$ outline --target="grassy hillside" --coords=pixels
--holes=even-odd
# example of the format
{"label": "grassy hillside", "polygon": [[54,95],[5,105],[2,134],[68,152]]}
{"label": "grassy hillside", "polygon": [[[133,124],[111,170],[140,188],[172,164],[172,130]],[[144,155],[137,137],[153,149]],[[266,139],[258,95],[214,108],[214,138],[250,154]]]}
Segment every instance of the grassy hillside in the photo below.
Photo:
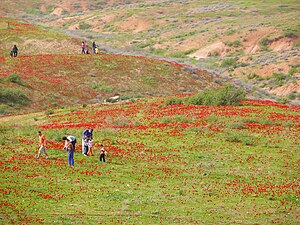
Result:
{"label": "grassy hillside", "polygon": [[61,54],[72,53],[80,53],[80,40],[71,37],[64,34],[57,29],[49,27],[39,25],[35,25],[26,21],[7,18],[0,18],[0,36],[1,40],[0,51],[0,56],[9,56],[10,51],[15,43],[19,50],[19,54],[22,55],[50,54],[51,53]]}
{"label": "grassy hillside", "polygon": [[[299,153],[300,107],[284,105],[270,101],[244,100],[237,106],[208,106],[186,104],[202,100],[217,102],[216,98],[221,92],[213,90],[186,101],[186,97],[203,90],[223,86],[227,81],[246,88],[254,95],[264,98],[272,93],[284,96],[284,101],[299,99],[299,25],[295,19],[300,4],[296,1],[215,1],[209,4],[202,1],[152,0],[146,1],[52,0],[23,1],[5,0],[0,3],[0,15],[26,19],[21,21],[16,19],[0,18],[0,166],[2,172],[0,186],[0,221],[4,224],[218,224],[281,224],[297,225],[299,220]],[[75,167],[68,167],[62,140],[63,135],[74,135],[78,140],[75,155]],[[88,127],[94,128],[94,156],[85,157],[81,153],[81,134]],[[107,54],[80,55],[80,42],[84,39],[89,43],[95,39]],[[46,135],[49,160],[42,158],[36,159],[39,129]],[[107,163],[99,163],[99,146],[102,142],[108,152]],[[10,58],[8,54],[13,44],[18,44],[19,57]],[[116,94],[124,101],[114,104],[96,104],[106,102]],[[63,28],[75,38],[62,33],[58,28]],[[145,56],[130,56],[137,53]],[[33,21],[44,25],[33,25]],[[264,88],[266,92],[260,92],[260,88]]]}
{"label": "grassy hillside", "polygon": [[[220,1],[208,2],[195,0],[181,1],[173,0],[151,1],[123,1],[119,0],[105,1],[88,0],[80,1],[46,1],[42,0],[36,1],[26,1],[26,7],[23,3],[13,4],[18,1],[4,1],[1,11],[3,15],[12,16],[11,12],[15,12],[14,17],[23,18],[48,26],[62,28],[75,37],[87,40],[90,44],[93,39],[103,48],[107,50],[122,53],[127,52],[171,58],[175,58],[180,61],[191,63],[201,68],[211,69],[218,73],[237,78],[277,95],[289,99],[299,99],[300,88],[299,71],[299,34],[300,28],[297,19],[300,8],[299,1],[295,0],[284,1],[280,0],[264,1],[257,0],[251,1]],[[285,78],[278,82],[273,78],[278,75]],[[73,51],[77,51],[75,47]]]}
{"label": "grassy hillside", "polygon": [[219,86],[207,71],[202,71],[174,63],[141,57],[103,54],[93,55],[50,55],[21,56],[14,58],[4,57],[0,57],[0,85],[1,83],[0,91],[1,113],[14,113],[24,111],[46,110],[77,105],[81,106],[86,104],[103,102],[107,98],[117,95],[123,100],[135,101],[133,99],[148,96],[161,96],[185,93],[196,93],[207,88]]}
{"label": "grassy hillside", "polygon": [[[44,112],[17,116],[8,116],[0,118],[0,166],[1,170],[0,197],[0,214],[2,224],[199,224],[282,224],[297,225],[299,220],[299,150],[300,108],[281,105],[266,101],[245,101],[242,106],[234,107],[167,105],[168,98],[150,98],[124,105],[115,104],[90,106],[86,108],[76,107],[54,110],[52,115],[45,115]],[[79,141],[75,155],[75,167],[67,167],[67,154],[63,149],[62,136],[66,134],[75,135],[80,141],[81,133],[88,125],[94,128],[94,156],[85,157],[81,153]],[[37,130],[42,130],[48,140],[47,151],[50,156],[49,160],[35,158],[37,151]],[[99,163],[99,143],[104,144],[108,154],[106,163]]]}

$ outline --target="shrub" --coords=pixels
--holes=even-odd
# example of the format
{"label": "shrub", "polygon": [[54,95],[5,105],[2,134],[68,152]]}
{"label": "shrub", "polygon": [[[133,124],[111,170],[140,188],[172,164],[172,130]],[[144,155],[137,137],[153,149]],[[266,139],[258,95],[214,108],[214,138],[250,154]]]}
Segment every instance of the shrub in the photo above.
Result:
{"label": "shrub", "polygon": [[171,98],[166,100],[165,104],[166,106],[171,105],[182,104],[183,102],[183,100],[179,98],[173,97]]}
{"label": "shrub", "polygon": [[234,41],[229,41],[225,42],[225,46],[226,45],[230,47],[240,47],[242,45],[241,42],[242,41],[236,40]]}
{"label": "shrub", "polygon": [[157,55],[159,55],[163,56],[166,52],[166,50],[164,49],[159,49],[161,48],[156,49],[152,47],[150,47],[149,51],[150,49],[150,53]]}
{"label": "shrub", "polygon": [[293,74],[298,73],[298,69],[294,67],[292,67],[288,72],[289,75],[295,75]]}
{"label": "shrub", "polygon": [[268,44],[272,41],[270,40],[266,37],[264,38],[263,38],[259,41],[260,47],[262,51],[268,51],[269,49]]}
{"label": "shrub", "polygon": [[298,95],[297,92],[293,91],[295,92],[292,92],[286,97],[290,100],[295,100],[296,99]]}
{"label": "shrub", "polygon": [[238,32],[237,31],[237,30],[230,29],[224,32],[226,33],[223,34],[228,35],[232,35]]}
{"label": "shrub", "polygon": [[235,58],[226,58],[228,59],[224,59],[221,64],[221,67],[233,67],[235,68],[237,64],[237,59]]}
{"label": "shrub", "polygon": [[273,78],[278,82],[286,80],[289,78],[290,78],[291,75],[287,74],[289,75],[286,74],[278,73],[274,73],[272,74],[272,78]]}
{"label": "shrub", "polygon": [[92,26],[86,23],[80,23],[79,25],[79,29],[84,30],[88,29]]}
{"label": "shrub", "polygon": [[271,41],[266,37],[264,38],[262,38],[259,42],[260,45],[264,46],[268,45]]}
{"label": "shrub", "polygon": [[237,88],[231,85],[227,85],[222,88],[218,90],[212,89],[202,92],[199,93],[193,96],[187,98],[187,102],[190,104],[195,105],[238,105],[240,101],[240,100],[244,99],[246,94],[245,90],[241,88]]}
{"label": "shrub", "polygon": [[298,36],[298,34],[296,32],[292,31],[287,31],[284,33],[284,37],[293,38],[297,38]]}

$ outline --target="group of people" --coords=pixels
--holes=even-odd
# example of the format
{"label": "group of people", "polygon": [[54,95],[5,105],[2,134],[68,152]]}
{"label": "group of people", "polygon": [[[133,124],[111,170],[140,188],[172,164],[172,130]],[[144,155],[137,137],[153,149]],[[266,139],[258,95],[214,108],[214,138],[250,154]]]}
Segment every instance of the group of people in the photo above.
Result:
{"label": "group of people", "polygon": [[18,53],[18,49],[16,45],[15,44],[10,52],[10,57],[17,57]]}
{"label": "group of people", "polygon": [[[81,53],[84,54],[90,54],[90,50],[88,45],[84,42],[86,41],[82,41],[81,46]],[[17,57],[18,53],[18,49],[16,45],[15,44],[10,52],[10,57]],[[98,54],[99,52],[99,50],[97,46],[95,41],[93,41],[92,44],[92,54]]]}
{"label": "group of people", "polygon": [[[83,132],[82,141],[82,154],[85,156],[93,156],[93,150],[92,152],[93,144],[93,129],[89,128]],[[74,155],[76,143],[77,141],[75,137],[70,135],[68,136],[63,137],[64,143],[64,148],[62,148],[68,152],[68,165],[70,166],[74,166]],[[38,131],[39,139],[39,147],[38,154],[35,158],[40,158],[41,154],[44,153],[46,157],[46,159],[49,159],[49,155],[46,151],[46,139],[44,133],[43,135],[41,131]],[[100,154],[99,158],[100,162],[105,162],[105,157],[107,154],[107,152],[104,148],[103,144],[100,144]]]}
{"label": "group of people", "polygon": [[[89,46],[84,42],[86,41],[82,41],[81,46],[81,53],[84,54],[90,54]],[[97,46],[95,41],[93,41],[92,46],[92,54],[98,54],[99,52],[99,50]]]}

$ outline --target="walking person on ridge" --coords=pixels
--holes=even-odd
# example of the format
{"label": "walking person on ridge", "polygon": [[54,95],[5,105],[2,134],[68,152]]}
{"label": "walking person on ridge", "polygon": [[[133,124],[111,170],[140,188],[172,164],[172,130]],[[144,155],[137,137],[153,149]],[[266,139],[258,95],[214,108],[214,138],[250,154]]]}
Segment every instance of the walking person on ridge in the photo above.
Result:
{"label": "walking person on ridge", "polygon": [[14,45],[11,51],[11,57],[17,57],[18,53],[18,49],[16,45]]}
{"label": "walking person on ridge", "polygon": [[84,41],[83,40],[81,46],[82,50],[81,53],[84,54],[86,54],[85,49],[86,49],[86,45]]}

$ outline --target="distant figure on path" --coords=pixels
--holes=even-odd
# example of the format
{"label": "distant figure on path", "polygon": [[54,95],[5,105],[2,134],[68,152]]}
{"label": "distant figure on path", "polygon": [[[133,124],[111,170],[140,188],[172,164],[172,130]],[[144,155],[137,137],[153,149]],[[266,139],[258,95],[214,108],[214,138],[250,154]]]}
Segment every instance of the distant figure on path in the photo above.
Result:
{"label": "distant figure on path", "polygon": [[86,45],[84,41],[83,40],[81,46],[82,50],[81,53],[83,54],[87,53],[85,52],[86,46]]}
{"label": "distant figure on path", "polygon": [[95,41],[93,41],[92,46],[92,53],[95,54],[96,54],[96,46],[97,48]]}
{"label": "distant figure on path", "polygon": [[86,45],[86,54],[90,54],[89,47],[90,46]]}
{"label": "distant figure on path", "polygon": [[13,57],[17,57],[18,53],[18,49],[16,45],[14,45],[12,49],[10,54],[12,58]]}
{"label": "distant figure on path", "polygon": [[46,140],[45,135],[43,135],[41,131],[38,131],[39,139],[39,147],[38,154],[36,158],[39,158],[43,152],[44,154],[45,152],[46,158],[47,160],[49,157],[46,151]]}

